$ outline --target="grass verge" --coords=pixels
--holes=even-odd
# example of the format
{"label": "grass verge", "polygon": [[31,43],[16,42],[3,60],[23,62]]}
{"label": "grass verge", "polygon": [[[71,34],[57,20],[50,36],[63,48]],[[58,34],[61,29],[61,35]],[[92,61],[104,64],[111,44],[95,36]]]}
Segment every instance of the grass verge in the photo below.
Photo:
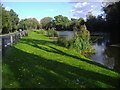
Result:
{"label": "grass verge", "polygon": [[74,50],[63,47],[57,45],[48,37],[44,35],[36,33],[31,31],[28,37],[23,37],[20,41],[15,44],[11,48],[6,54],[3,61],[3,88],[97,88],[95,87],[104,88],[110,88],[119,87],[120,74],[117,73],[107,68],[84,57]]}

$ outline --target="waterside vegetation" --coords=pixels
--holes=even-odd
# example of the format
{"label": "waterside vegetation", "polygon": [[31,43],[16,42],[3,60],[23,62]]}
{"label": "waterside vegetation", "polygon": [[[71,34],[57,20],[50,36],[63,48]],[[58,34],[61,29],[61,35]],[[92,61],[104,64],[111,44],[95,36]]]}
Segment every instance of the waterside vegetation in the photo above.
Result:
{"label": "waterside vegetation", "polygon": [[102,88],[112,88],[119,87],[120,74],[117,73],[109,69],[104,66],[94,62],[91,60],[85,57],[79,53],[75,50],[69,49],[55,44],[54,40],[49,39],[49,37],[43,34],[38,34],[37,32],[31,31],[28,36],[29,37],[24,37],[18,42],[12,46],[10,50],[6,53],[6,56],[3,61],[3,88],[47,88],[45,87],[52,88],[93,88],[97,87]]}

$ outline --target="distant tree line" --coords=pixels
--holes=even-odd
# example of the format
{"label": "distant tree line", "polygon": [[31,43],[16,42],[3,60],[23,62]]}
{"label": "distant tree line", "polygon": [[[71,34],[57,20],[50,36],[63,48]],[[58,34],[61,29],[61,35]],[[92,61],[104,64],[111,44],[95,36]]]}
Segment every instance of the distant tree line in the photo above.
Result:
{"label": "distant tree line", "polygon": [[85,23],[83,22],[85,22],[83,18],[76,19],[72,18],[71,19],[70,21],[68,18],[68,17],[60,15],[56,16],[55,15],[54,19],[50,17],[46,17],[42,19],[41,19],[40,23],[42,24],[42,28],[46,29],[53,28],[59,31],[62,31],[69,30],[67,31],[71,30],[72,31],[76,29],[77,28],[81,28],[79,27]]}
{"label": "distant tree line", "polygon": [[20,29],[23,30],[38,29],[45,29],[47,30],[53,28],[56,30],[62,31],[67,30],[72,30],[70,31],[77,29],[77,28],[79,29],[81,25],[83,25],[85,21],[84,20],[83,18],[76,19],[72,18],[71,19],[70,21],[68,18],[68,17],[60,15],[53,17],[55,18],[49,17],[45,17],[40,20],[40,22],[36,20],[38,19],[34,18],[28,18],[22,19],[20,20],[17,13],[13,10],[12,9],[9,11],[5,10],[5,9],[0,3],[0,7],[2,12],[0,14],[2,18],[1,17],[0,19],[1,19],[0,22],[1,23],[2,21],[1,27],[1,31],[0,33],[4,34],[8,33],[13,32]]}
{"label": "distant tree line", "polygon": [[0,3],[0,18],[1,16],[0,21],[0,33],[4,34],[8,33],[13,32],[20,29],[25,30],[32,29],[36,29],[40,28],[39,21],[38,23],[37,19],[33,18],[25,19],[20,20],[17,13],[13,10],[12,9],[9,11],[5,10],[5,9]]}

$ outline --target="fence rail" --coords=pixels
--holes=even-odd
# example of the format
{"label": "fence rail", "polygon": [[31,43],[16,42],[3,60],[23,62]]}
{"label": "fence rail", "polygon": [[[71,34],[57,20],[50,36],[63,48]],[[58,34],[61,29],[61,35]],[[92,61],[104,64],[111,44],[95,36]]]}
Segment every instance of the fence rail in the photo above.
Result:
{"label": "fence rail", "polygon": [[2,36],[0,36],[0,53],[1,51],[3,56],[4,54],[5,50],[6,52],[7,47],[11,46],[14,42],[18,41],[21,37],[26,36],[28,36],[28,32],[29,32],[27,29],[26,31],[22,31],[11,34],[6,35]]}

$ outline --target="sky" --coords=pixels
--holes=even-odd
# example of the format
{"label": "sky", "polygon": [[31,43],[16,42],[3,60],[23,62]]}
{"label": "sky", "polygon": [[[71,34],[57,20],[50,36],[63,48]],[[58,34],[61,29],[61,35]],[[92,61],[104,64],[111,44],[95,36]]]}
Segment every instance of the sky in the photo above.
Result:
{"label": "sky", "polygon": [[102,9],[102,3],[100,2],[76,2],[78,3],[70,2],[3,2],[3,5],[7,11],[8,10],[13,9],[19,16],[20,20],[21,19],[27,18],[34,17],[38,20],[41,21],[39,20],[45,17],[53,17],[59,15],[67,16],[69,19],[72,18],[78,18],[83,17],[81,18],[86,18],[86,14],[89,12],[92,12],[94,16],[95,14],[96,16],[102,13],[103,13],[101,9]]}

